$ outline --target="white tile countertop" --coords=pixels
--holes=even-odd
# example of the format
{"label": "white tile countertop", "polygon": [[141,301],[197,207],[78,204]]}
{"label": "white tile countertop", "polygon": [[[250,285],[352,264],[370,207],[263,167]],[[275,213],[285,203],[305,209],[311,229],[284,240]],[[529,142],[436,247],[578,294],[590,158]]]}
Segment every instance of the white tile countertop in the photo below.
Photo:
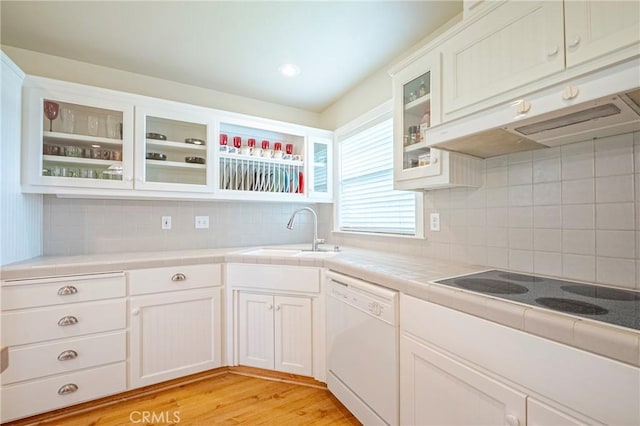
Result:
{"label": "white tile countertop", "polygon": [[[640,331],[523,304],[434,283],[440,279],[483,271],[491,268],[456,262],[348,248],[334,255],[317,257],[309,256],[259,255],[243,254],[256,248],[246,247],[180,251],[128,253],[61,257],[40,257],[2,267],[0,277],[3,281],[27,279],[54,276],[122,271],[133,269],[221,262],[272,264],[324,267],[396,290],[408,295],[413,296],[520,330],[636,366],[640,366]],[[278,249],[306,249],[307,245],[277,246]]]}

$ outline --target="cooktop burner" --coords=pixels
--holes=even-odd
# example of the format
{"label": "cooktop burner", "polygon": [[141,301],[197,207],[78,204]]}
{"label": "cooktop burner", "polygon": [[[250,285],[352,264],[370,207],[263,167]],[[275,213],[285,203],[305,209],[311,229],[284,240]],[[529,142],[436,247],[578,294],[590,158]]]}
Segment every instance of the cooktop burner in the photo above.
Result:
{"label": "cooktop burner", "polygon": [[640,330],[640,292],[616,289],[561,280],[498,270],[491,270],[479,273],[436,281],[438,283],[495,297],[514,301],[533,306],[541,307],[630,328]]}

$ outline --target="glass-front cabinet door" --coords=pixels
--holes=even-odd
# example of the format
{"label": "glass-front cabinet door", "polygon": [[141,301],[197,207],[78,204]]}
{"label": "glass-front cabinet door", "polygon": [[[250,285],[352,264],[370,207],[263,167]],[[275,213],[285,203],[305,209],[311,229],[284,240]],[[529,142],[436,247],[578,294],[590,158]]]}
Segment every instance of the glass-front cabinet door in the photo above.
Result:
{"label": "glass-front cabinet door", "polygon": [[107,97],[98,96],[94,97],[69,91],[51,89],[40,86],[26,86],[24,93],[24,132],[26,159],[24,181],[28,184],[25,189],[29,192],[29,185],[50,187],[51,191],[43,192],[64,192],[70,189],[60,190],[54,188],[82,188],[129,189],[133,188],[133,104],[111,100]]}
{"label": "glass-front cabinet door", "polygon": [[332,175],[333,143],[330,136],[315,136],[313,135],[309,137],[309,198],[319,201],[332,201],[333,188]]}
{"label": "glass-front cabinet door", "polygon": [[183,105],[174,108],[172,103],[167,103],[167,107],[155,106],[136,106],[136,169],[135,188],[162,191],[197,192],[211,192],[214,186],[212,152],[210,148],[215,130],[215,124],[210,112],[196,107],[185,109]]}
{"label": "glass-front cabinet door", "polygon": [[438,54],[421,58],[393,75],[394,107],[394,176],[397,189],[415,189],[409,181],[441,174],[441,156],[440,151],[431,149],[425,135],[426,130],[431,126],[440,123],[440,63]]}
{"label": "glass-front cabinet door", "polygon": [[305,169],[305,137],[302,132],[297,133],[294,127],[281,127],[267,123],[260,123],[223,116],[218,137],[218,150],[219,174],[217,192],[225,198],[279,200],[304,198],[308,191],[308,176]]}

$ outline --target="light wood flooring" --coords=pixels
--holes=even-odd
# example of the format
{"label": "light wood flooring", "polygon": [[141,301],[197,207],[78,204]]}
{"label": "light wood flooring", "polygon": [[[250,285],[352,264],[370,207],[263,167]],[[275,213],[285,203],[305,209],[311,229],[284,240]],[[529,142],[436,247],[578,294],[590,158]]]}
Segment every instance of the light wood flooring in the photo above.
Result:
{"label": "light wood flooring", "polygon": [[[11,423],[15,425],[35,424],[63,426],[150,425],[172,424],[183,425],[360,425],[353,416],[326,388],[247,376],[231,372],[223,372],[218,375],[179,385],[173,388],[155,391],[149,394],[137,396],[96,408],[88,407],[86,411],[74,414],[44,418],[40,416]],[[142,416],[148,411],[146,422]]]}

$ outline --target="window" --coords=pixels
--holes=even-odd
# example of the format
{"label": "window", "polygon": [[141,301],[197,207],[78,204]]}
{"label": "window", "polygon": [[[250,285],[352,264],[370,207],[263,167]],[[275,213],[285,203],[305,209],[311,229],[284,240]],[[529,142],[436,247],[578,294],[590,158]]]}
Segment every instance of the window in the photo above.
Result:
{"label": "window", "polygon": [[383,234],[416,235],[416,194],[412,192],[393,190],[393,123],[389,106],[385,105],[386,112],[349,131],[344,131],[349,125],[337,131],[339,156],[338,167],[337,226],[340,231],[347,231]]}

